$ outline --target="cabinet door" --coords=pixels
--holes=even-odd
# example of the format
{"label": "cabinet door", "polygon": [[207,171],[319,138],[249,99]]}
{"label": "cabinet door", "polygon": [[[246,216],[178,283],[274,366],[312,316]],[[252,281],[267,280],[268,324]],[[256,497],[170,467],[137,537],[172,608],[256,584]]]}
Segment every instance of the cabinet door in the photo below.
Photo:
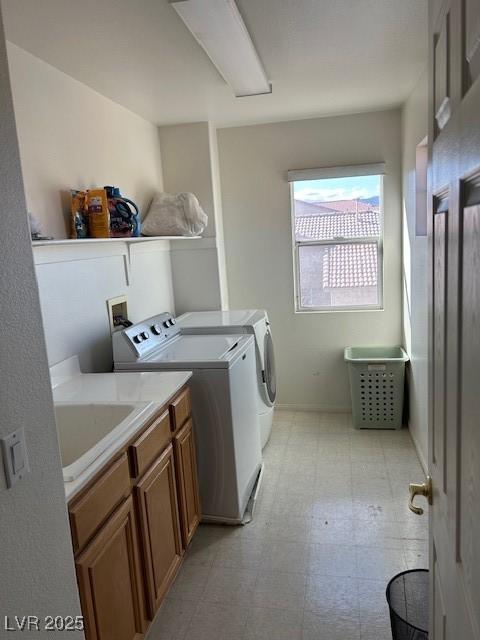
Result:
{"label": "cabinet door", "polygon": [[145,628],[143,595],[135,518],[132,498],[128,497],[107,521],[83,552],[77,558],[76,567],[83,614],[85,618],[86,634],[87,640],[133,640],[141,637]]}
{"label": "cabinet door", "polygon": [[142,539],[142,545],[147,585],[147,600],[150,619],[152,619],[174,577],[181,560],[183,552],[181,540],[174,466],[173,449],[171,443],[139,482],[135,488]]}
{"label": "cabinet door", "polygon": [[177,483],[180,502],[180,509],[182,529],[182,536],[185,547],[188,545],[199,523],[201,515],[195,446],[192,420],[190,418],[185,425],[175,437],[174,442],[177,477]]}

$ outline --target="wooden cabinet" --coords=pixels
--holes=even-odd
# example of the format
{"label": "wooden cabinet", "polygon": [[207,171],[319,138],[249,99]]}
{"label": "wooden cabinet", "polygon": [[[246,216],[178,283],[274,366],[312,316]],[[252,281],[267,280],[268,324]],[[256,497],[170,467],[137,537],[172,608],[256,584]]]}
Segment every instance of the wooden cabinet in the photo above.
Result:
{"label": "wooden cabinet", "polygon": [[170,443],[171,437],[169,411],[166,410],[157,418],[153,422],[132,444],[129,449],[133,477],[137,477],[145,472],[154,459],[158,457],[165,448]]}
{"label": "wooden cabinet", "polygon": [[141,637],[145,628],[143,594],[135,517],[132,498],[128,497],[107,521],[100,531],[76,560],[77,576],[86,628],[86,632],[88,640],[134,640]]}
{"label": "wooden cabinet", "polygon": [[169,407],[170,411],[172,431],[175,431],[182,427],[185,422],[191,415],[191,405],[190,392],[188,388],[186,388],[171,402]]}
{"label": "wooden cabinet", "polygon": [[185,387],[169,402],[128,442],[117,453],[115,460],[99,473],[69,504],[69,511],[82,611],[85,618],[86,640],[140,640],[171,585],[200,520],[200,506],[193,427],[191,416],[189,389]]}
{"label": "wooden cabinet", "polygon": [[183,553],[178,509],[173,449],[171,443],[137,485],[135,491],[139,515],[139,521],[143,544],[144,565],[147,585],[147,602],[150,619],[152,619],[166,592],[179,566]]}
{"label": "wooden cabinet", "polygon": [[75,552],[83,547],[106,519],[114,510],[130,493],[130,477],[127,456],[125,452],[121,457],[111,464],[96,482],[81,495],[79,499],[74,500],[69,507],[69,513],[73,544]]}
{"label": "wooden cabinet", "polygon": [[188,419],[186,423],[183,427],[176,435],[174,439],[175,462],[176,466],[178,491],[179,497],[183,544],[187,546],[191,540],[200,521],[201,514],[195,446],[192,420]]}

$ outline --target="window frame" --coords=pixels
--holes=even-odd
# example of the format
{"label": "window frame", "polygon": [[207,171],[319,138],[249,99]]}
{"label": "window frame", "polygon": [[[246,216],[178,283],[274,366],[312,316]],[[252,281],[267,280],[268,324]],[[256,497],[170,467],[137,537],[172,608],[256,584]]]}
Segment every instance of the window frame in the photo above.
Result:
{"label": "window frame", "polygon": [[[297,241],[295,235],[295,224],[294,183],[299,182],[305,182],[309,180],[290,180],[290,197],[292,246],[294,279],[294,310],[295,314],[316,313],[361,312],[384,311],[384,177],[384,173],[373,173],[372,175],[377,175],[380,179],[379,207],[380,215],[380,232],[377,238],[368,237],[354,238],[337,238],[326,240],[317,240]],[[351,244],[377,244],[377,279],[378,305],[363,305],[307,307],[301,305],[300,266],[300,246],[333,246]],[[349,177],[361,177],[365,174],[360,173],[357,175],[353,174]],[[332,178],[345,176],[332,174]]]}

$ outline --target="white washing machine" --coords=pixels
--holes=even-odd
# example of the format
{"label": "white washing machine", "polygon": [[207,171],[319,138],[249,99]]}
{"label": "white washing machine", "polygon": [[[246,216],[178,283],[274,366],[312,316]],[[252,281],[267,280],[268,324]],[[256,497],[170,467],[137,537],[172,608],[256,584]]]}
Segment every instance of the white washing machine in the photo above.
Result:
{"label": "white washing machine", "polygon": [[273,342],[267,312],[263,310],[230,310],[228,311],[206,311],[185,313],[177,318],[177,323],[181,328],[183,334],[196,334],[246,333],[255,335],[256,351],[258,401],[258,410],[262,449],[268,441],[271,432],[276,394],[276,378]]}
{"label": "white washing machine", "polygon": [[255,370],[255,345],[253,337],[245,334],[201,335],[182,335],[172,315],[163,313],[113,334],[114,371],[145,371],[188,370],[193,372],[190,384],[197,454],[203,520],[235,524],[243,522],[247,505],[260,475],[262,460],[256,397]]}

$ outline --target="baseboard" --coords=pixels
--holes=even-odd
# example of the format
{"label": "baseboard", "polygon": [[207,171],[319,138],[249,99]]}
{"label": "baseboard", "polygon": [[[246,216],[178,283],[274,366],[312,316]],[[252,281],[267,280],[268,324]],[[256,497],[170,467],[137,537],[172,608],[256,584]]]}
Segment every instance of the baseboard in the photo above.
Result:
{"label": "baseboard", "polygon": [[332,405],[318,404],[276,404],[275,406],[276,410],[297,411],[318,411],[330,413],[351,413],[351,407],[349,406]]}
{"label": "baseboard", "polygon": [[425,475],[428,475],[428,466],[427,461],[424,456],[423,452],[413,431],[409,428],[409,432],[416,451],[416,452]]}

